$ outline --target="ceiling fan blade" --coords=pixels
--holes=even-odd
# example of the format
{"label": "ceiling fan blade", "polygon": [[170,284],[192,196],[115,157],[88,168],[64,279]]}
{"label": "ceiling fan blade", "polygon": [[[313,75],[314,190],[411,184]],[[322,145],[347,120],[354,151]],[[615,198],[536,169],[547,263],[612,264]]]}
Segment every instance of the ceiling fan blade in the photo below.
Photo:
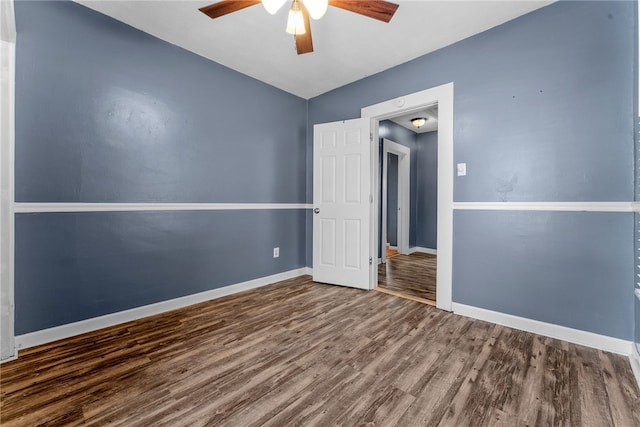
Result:
{"label": "ceiling fan blade", "polygon": [[302,12],[305,27],[306,31],[304,34],[296,35],[294,36],[296,44],[296,50],[299,55],[307,53],[313,52],[313,46],[309,14],[306,8],[303,3],[300,3],[300,7]]}
{"label": "ceiling fan blade", "polygon": [[251,6],[261,3],[261,0],[223,0],[203,7],[199,9],[200,11],[208,16],[213,19],[226,15]]}
{"label": "ceiling fan blade", "polygon": [[388,23],[392,18],[399,5],[391,2],[380,0],[363,1],[357,0],[329,0],[329,4],[333,6],[359,14]]}

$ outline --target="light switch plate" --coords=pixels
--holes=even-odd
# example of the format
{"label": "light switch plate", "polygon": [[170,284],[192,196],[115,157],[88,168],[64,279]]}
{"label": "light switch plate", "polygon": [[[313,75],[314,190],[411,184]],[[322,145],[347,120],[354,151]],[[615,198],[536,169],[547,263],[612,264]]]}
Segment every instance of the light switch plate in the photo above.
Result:
{"label": "light switch plate", "polygon": [[467,173],[466,168],[466,163],[458,163],[457,166],[457,176],[466,176]]}

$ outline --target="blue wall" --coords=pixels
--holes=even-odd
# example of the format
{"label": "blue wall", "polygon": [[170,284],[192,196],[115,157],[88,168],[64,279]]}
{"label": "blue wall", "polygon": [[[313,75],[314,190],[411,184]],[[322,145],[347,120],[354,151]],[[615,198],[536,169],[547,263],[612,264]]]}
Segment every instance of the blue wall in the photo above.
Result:
{"label": "blue wall", "polygon": [[[16,200],[20,202],[119,202],[304,203],[306,198],[306,101],[231,70],[72,2],[19,2],[15,3],[17,24],[16,109]],[[20,334],[244,281],[305,266],[305,210],[261,211],[230,211],[46,214],[19,214],[16,221],[16,334]],[[280,246],[280,258],[272,259],[272,247]],[[247,115],[257,121],[247,128]]]}
{"label": "blue wall", "polygon": [[[469,176],[455,181],[454,200],[459,202],[524,201],[629,201],[633,195],[633,66],[634,2],[560,2],[550,5],[485,32],[391,69],[311,99],[309,103],[309,125],[359,117],[363,107],[450,82],[455,82],[454,121],[455,160],[468,163]],[[312,164],[307,164],[311,174]]]}
{"label": "blue wall", "polygon": [[438,160],[438,148],[437,144],[438,132],[434,131],[421,134],[416,134],[416,159],[417,165],[416,214],[416,218],[415,246],[432,249],[437,249],[437,230]]}
{"label": "blue wall", "polygon": [[[121,212],[22,214],[16,217],[16,333],[21,334],[200,292],[274,274],[304,265],[304,253],[301,249],[305,228],[303,210],[240,210],[236,211]],[[274,245],[280,247],[280,258],[271,257]]]}
{"label": "blue wall", "polygon": [[[468,176],[454,178],[455,202],[544,201],[630,201],[633,197],[633,134],[635,2],[558,2],[448,47],[309,100],[309,125],[358,117],[362,107],[454,81],[454,162],[467,162]],[[633,310],[632,287],[633,267],[631,214],[567,213],[527,212],[502,227],[503,212],[456,212],[454,219],[454,301],[544,321],[555,320],[557,324],[632,340]],[[489,243],[473,240],[483,235],[482,226],[500,233],[500,258],[463,248],[480,248]],[[535,276],[552,282],[529,289],[527,275],[533,273],[528,265],[553,267],[548,274]],[[570,262],[549,250],[555,240],[537,241],[539,237],[563,239],[562,247],[571,253]],[[598,325],[588,318],[590,309],[608,294],[597,314]],[[482,271],[495,272],[492,276],[470,274],[480,258],[485,261]],[[521,246],[534,248],[527,255],[527,264],[519,256]],[[550,313],[550,301],[563,301],[563,306],[551,302],[551,307],[563,313]],[[594,266],[594,253],[605,256]],[[535,292],[535,299],[526,297],[524,291]],[[560,224],[575,225],[567,231]],[[309,177],[313,165],[307,163]],[[616,232],[609,237],[603,230]],[[591,233],[590,225],[600,231]]]}
{"label": "blue wall", "polygon": [[[23,202],[281,202],[303,203],[305,199],[305,159],[306,101],[167,43],[72,2],[21,2],[15,4],[18,31],[16,86],[16,201]],[[246,126],[246,117],[252,117],[252,126]]]}
{"label": "blue wall", "polygon": [[453,300],[482,308],[625,339],[631,339],[633,308],[631,304],[629,278],[633,276],[633,265],[628,254],[633,244],[631,215],[623,213],[565,212],[480,211],[454,211],[454,241]]}

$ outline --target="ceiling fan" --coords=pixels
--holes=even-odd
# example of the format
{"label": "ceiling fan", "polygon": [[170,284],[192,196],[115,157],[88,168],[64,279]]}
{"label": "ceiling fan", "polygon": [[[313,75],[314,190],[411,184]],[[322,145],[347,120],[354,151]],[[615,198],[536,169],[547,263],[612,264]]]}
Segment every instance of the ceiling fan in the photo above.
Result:
{"label": "ceiling fan", "polygon": [[[393,16],[399,5],[388,1],[378,0],[293,0],[290,9],[286,31],[294,36],[298,55],[313,52],[313,47],[310,24],[310,17],[316,20],[321,18],[325,13],[329,5],[388,23]],[[261,3],[270,14],[274,14],[289,0],[223,0],[198,9],[202,12],[213,19],[229,14],[254,5]]]}

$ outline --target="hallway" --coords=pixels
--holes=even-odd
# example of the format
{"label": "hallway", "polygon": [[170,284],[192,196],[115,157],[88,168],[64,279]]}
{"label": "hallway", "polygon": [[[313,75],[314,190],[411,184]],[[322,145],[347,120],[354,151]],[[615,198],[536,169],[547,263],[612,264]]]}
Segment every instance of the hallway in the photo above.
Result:
{"label": "hallway", "polygon": [[431,305],[435,305],[436,297],[436,276],[437,256],[432,254],[419,253],[415,253],[410,255],[396,255],[387,259],[387,263],[378,265],[378,285],[383,291],[387,290],[396,295],[413,297]]}

